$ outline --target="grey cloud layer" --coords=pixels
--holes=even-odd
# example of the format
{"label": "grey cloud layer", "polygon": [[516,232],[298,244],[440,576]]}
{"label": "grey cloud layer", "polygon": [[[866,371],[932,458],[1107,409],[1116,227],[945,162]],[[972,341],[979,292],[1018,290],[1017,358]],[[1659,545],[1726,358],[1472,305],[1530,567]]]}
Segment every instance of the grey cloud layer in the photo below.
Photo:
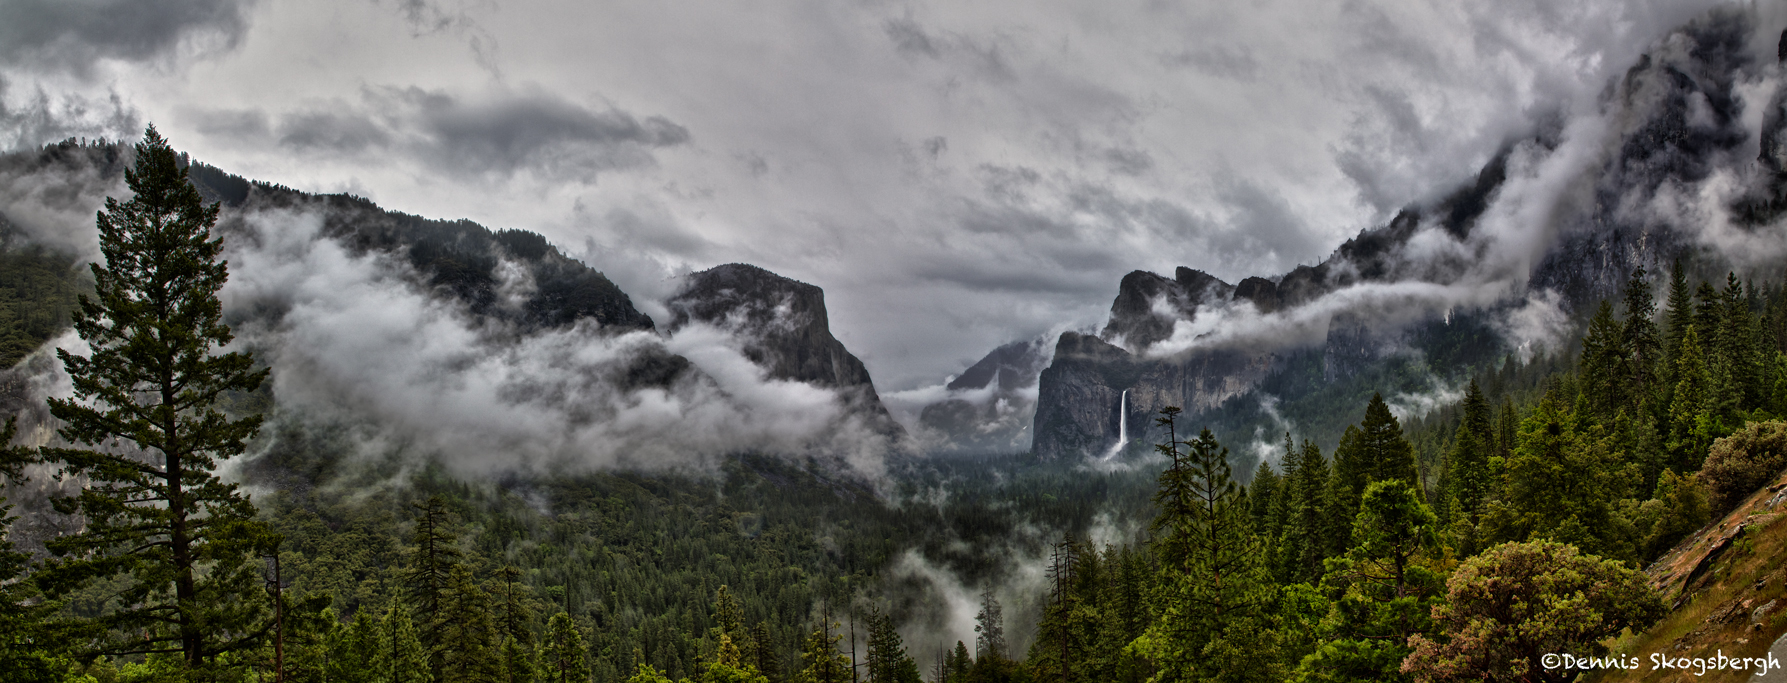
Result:
{"label": "grey cloud layer", "polygon": [[233,48],[248,28],[247,9],[252,0],[107,0],[72,2],[65,0],[0,0],[0,63],[17,65],[23,63],[87,73],[99,59],[149,61],[166,57],[185,41],[206,43],[198,47]]}
{"label": "grey cloud layer", "polygon": [[460,175],[508,177],[523,171],[563,180],[593,180],[598,172],[644,167],[654,164],[653,150],[688,143],[689,130],[661,116],[638,117],[618,109],[595,110],[542,90],[502,91],[475,96],[411,88],[364,88],[358,102],[340,101],[272,116],[258,110],[197,110],[191,115],[202,132],[263,144],[271,142],[296,153],[371,158],[399,151],[430,167]]}
{"label": "grey cloud layer", "polygon": [[1123,272],[1191,265],[1232,281],[1319,261],[1346,237],[1474,174],[1482,162],[1541,117],[1579,115],[1647,43],[1716,0],[1378,0],[1255,4],[1119,2],[960,3],[928,0],[858,4],[779,0],[747,5],[548,2],[520,5],[454,0],[257,0],[253,12],[199,26],[250,24],[240,40],[189,78],[158,75],[155,65],[115,67],[125,100],[200,158],[229,170],[308,190],[358,192],[405,211],[538,230],[584,254],[639,299],[661,295],[668,277],[738,260],[826,287],[836,334],[869,365],[884,390],[915,388],[961,368],[995,346],[1059,327],[1101,324]]}

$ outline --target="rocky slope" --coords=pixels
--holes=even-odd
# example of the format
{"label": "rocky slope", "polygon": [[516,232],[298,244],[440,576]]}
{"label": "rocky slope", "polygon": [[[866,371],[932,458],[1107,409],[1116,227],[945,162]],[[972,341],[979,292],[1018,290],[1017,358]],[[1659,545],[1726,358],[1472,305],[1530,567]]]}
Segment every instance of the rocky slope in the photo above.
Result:
{"label": "rocky slope", "polygon": [[[1760,489],[1733,510],[1692,535],[1645,570],[1672,612],[1644,633],[1628,634],[1614,643],[1614,652],[1640,662],[1635,669],[1602,673],[1588,678],[1594,681],[1670,681],[1683,680],[1750,681],[1755,671],[1710,671],[1704,676],[1685,676],[1681,669],[1653,668],[1653,655],[1673,658],[1763,657],[1772,652],[1783,663],[1787,658],[1787,566],[1787,474]],[[1787,680],[1787,672],[1776,670],[1760,680]]]}

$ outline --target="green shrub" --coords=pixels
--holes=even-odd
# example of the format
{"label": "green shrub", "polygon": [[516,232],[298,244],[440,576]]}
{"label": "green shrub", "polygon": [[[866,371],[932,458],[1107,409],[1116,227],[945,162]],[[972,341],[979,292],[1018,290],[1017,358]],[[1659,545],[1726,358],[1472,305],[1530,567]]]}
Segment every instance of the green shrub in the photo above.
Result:
{"label": "green shrub", "polygon": [[1752,422],[1729,436],[1716,440],[1712,446],[1705,465],[1699,476],[1711,493],[1714,510],[1720,513],[1727,512],[1759,488],[1766,485],[1787,467],[1787,421]]}

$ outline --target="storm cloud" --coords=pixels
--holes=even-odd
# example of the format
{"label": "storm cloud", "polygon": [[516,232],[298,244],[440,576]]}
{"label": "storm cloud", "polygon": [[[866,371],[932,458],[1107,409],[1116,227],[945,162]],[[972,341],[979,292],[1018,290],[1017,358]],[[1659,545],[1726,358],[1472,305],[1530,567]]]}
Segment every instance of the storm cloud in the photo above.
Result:
{"label": "storm cloud", "polygon": [[70,71],[81,76],[88,76],[96,62],[106,59],[140,62],[163,60],[182,47],[199,52],[235,48],[247,30],[250,0],[93,0],[70,2],[63,0],[0,0],[0,63]]}
{"label": "storm cloud", "polygon": [[[49,37],[9,42],[7,111],[23,111],[41,84],[51,112],[76,95],[97,122],[115,91],[121,110],[155,122],[178,146],[227,171],[315,192],[352,192],[408,213],[535,230],[574,250],[640,299],[659,295],[680,274],[740,260],[825,288],[835,334],[865,362],[885,392],[933,385],[998,345],[1060,329],[1101,325],[1124,272],[1194,266],[1232,282],[1322,260],[1342,241],[1474,176],[1483,163],[1541,122],[1594,114],[1606,85],[1670,28],[1721,3],[1714,0],[1587,0],[1294,2],[1264,5],[1060,2],[969,4],[925,0],[859,4],[782,0],[745,6],[544,2],[519,5],[468,0],[257,0],[253,4],[170,3],[182,29],[137,29],[160,40],[116,41],[91,18]],[[99,127],[12,125],[0,138],[31,146],[58,132]],[[103,79],[67,85],[55,79],[78,62]],[[58,17],[54,4],[15,5]]]}
{"label": "storm cloud", "polygon": [[615,108],[596,110],[537,89],[505,90],[470,96],[417,88],[364,88],[356,101],[334,101],[272,117],[258,110],[197,110],[191,115],[204,134],[238,139],[248,143],[273,143],[296,154],[362,158],[369,161],[395,153],[412,159],[422,165],[469,177],[492,176],[505,179],[523,171],[554,179],[594,181],[596,173],[654,165],[653,150],[688,143],[689,130],[660,116],[639,117]]}

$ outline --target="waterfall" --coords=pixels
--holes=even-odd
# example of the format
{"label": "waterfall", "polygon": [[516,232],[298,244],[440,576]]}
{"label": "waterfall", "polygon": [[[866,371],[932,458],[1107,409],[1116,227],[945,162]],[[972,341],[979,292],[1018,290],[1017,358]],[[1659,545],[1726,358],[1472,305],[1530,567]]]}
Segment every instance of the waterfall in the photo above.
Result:
{"label": "waterfall", "polygon": [[1119,417],[1120,432],[1118,446],[1119,450],[1126,445],[1128,440],[1127,431],[1127,390],[1123,390],[1120,398]]}

